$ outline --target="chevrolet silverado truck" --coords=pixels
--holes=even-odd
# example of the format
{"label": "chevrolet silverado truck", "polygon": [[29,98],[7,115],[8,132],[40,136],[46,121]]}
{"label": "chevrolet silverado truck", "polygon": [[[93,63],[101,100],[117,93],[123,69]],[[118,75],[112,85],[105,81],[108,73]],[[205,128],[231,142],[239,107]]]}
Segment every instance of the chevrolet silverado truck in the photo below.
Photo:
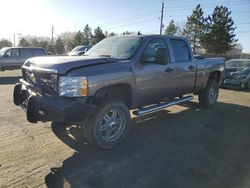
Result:
{"label": "chevrolet silverado truck", "polygon": [[107,38],[103,40],[90,49],[87,53],[79,57],[39,57],[28,59],[22,67],[23,78],[15,86],[13,94],[14,100],[14,104],[22,107],[26,112],[27,120],[32,123],[39,121],[46,122],[62,122],[82,125],[84,138],[90,143],[104,149],[112,148],[122,141],[128,133],[131,126],[130,119],[130,109],[134,115],[139,116],[154,112],[161,109],[193,99],[193,95],[188,94],[198,95],[199,102],[202,106],[210,108],[216,103],[218,95],[218,87],[223,77],[224,71],[224,58],[203,58],[195,59],[190,48],[189,44],[186,39],[182,38],[159,35],[131,35],[129,36],[120,36]]}

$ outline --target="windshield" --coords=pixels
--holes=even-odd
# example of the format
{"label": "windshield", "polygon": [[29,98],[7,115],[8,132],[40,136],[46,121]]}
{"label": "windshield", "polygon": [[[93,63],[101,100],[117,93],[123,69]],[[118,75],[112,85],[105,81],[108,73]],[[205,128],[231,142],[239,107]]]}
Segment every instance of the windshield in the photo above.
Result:
{"label": "windshield", "polygon": [[113,37],[107,38],[103,40],[90,49],[85,55],[94,56],[102,56],[120,59],[124,60],[127,59],[131,58],[134,54],[139,46],[141,42],[141,38],[128,36],[129,37]]}
{"label": "windshield", "polygon": [[7,50],[9,48],[2,48],[0,51],[0,56],[3,56]]}
{"label": "windshield", "polygon": [[227,61],[226,64],[226,68],[245,68],[250,67],[250,60],[229,60],[231,61]]}

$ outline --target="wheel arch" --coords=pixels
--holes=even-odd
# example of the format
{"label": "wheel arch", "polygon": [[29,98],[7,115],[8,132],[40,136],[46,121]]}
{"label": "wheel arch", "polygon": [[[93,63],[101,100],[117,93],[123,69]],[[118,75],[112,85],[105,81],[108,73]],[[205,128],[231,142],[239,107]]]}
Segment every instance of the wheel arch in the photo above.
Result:
{"label": "wheel arch", "polygon": [[105,86],[97,90],[94,96],[94,100],[97,101],[102,100],[108,98],[116,98],[124,102],[128,107],[128,108],[132,108],[133,104],[133,93],[131,85],[127,83],[122,83],[124,84],[117,84],[113,85]]}
{"label": "wheel arch", "polygon": [[214,71],[210,73],[208,78],[208,82],[210,80],[216,80],[218,84],[220,83],[222,79],[221,76],[221,72],[219,71]]}

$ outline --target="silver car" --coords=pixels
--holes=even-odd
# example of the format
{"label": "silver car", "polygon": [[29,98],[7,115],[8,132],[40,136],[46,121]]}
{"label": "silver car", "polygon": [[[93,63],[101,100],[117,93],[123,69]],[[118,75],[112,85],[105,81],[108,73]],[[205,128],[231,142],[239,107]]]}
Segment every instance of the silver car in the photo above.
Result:
{"label": "silver car", "polygon": [[77,46],[67,55],[72,56],[81,56],[82,55],[89,50],[92,46],[88,45],[90,46]]}
{"label": "silver car", "polygon": [[47,55],[47,52],[42,48],[32,48],[14,47],[5,47],[0,50],[0,70],[11,69],[20,68],[28,58],[39,56],[43,56]]}

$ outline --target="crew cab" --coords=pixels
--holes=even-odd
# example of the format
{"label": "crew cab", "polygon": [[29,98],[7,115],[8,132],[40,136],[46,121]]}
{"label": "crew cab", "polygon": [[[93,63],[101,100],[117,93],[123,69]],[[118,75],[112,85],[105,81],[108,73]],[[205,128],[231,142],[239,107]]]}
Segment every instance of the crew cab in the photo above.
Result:
{"label": "crew cab", "polygon": [[181,103],[193,99],[193,95],[187,94],[194,94],[199,96],[199,101],[202,106],[210,108],[216,103],[219,91],[218,88],[223,77],[225,63],[224,58],[203,58],[195,59],[188,42],[183,38],[158,35],[130,35],[128,36],[119,36],[107,38],[103,40],[90,49],[84,56],[76,57],[40,57],[28,59],[22,67],[23,78],[16,85],[14,89],[14,103],[19,106],[25,109],[28,121],[32,123],[39,121],[65,122],[75,124],[81,124],[83,129],[83,133],[87,141],[92,144],[105,149],[114,147],[124,139],[128,133],[130,128],[130,110],[137,116],[143,115],[172,105]]}

